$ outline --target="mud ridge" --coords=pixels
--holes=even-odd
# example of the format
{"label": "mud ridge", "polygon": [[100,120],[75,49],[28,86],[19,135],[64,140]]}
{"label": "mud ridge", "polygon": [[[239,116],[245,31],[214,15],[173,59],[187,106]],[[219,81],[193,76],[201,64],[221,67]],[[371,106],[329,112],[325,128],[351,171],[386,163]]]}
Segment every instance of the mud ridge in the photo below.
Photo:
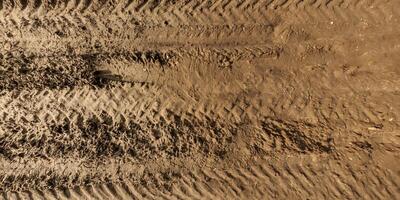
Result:
{"label": "mud ridge", "polygon": [[[298,155],[305,154],[312,152],[325,154],[334,152],[336,147],[330,142],[333,138],[324,138],[326,130],[322,127],[305,128],[302,130],[301,125],[294,122],[284,122],[278,119],[269,119],[262,123],[262,129],[243,124],[234,125],[210,120],[201,121],[194,119],[180,119],[178,115],[173,122],[168,123],[162,120],[156,124],[148,123],[120,122],[116,123],[104,112],[100,122],[96,117],[85,120],[76,125],[68,123],[55,124],[47,126],[41,126],[40,124],[28,123],[21,124],[13,122],[2,122],[0,127],[2,131],[0,139],[0,157],[11,162],[22,160],[28,160],[32,157],[49,161],[60,159],[65,160],[77,160],[92,163],[106,163],[109,159],[124,160],[130,163],[146,163],[159,160],[165,160],[188,159],[192,157],[206,157],[220,161],[232,159],[239,152],[248,151],[251,156],[258,156],[273,155],[277,153]],[[1,188],[19,188],[19,190],[63,187],[66,182],[70,185],[91,184],[93,179],[89,177],[76,183],[74,177],[65,177],[63,182],[53,177],[39,187],[35,186],[34,179],[30,178],[21,171],[18,177],[8,176],[2,179]],[[128,178],[120,174],[118,179]],[[319,133],[322,138],[316,137]]]}
{"label": "mud ridge", "polygon": [[111,74],[107,71],[97,69],[98,61],[106,62],[111,59],[122,59],[143,65],[157,64],[161,67],[167,66],[173,56],[151,51],[129,53],[97,54],[71,55],[59,56],[36,56],[32,55],[26,56],[22,54],[16,57],[9,55],[1,55],[0,66],[0,90],[6,91],[26,89],[56,89],[69,88],[86,85],[90,85],[96,87],[104,87],[110,84],[114,81],[123,81],[120,76]]}

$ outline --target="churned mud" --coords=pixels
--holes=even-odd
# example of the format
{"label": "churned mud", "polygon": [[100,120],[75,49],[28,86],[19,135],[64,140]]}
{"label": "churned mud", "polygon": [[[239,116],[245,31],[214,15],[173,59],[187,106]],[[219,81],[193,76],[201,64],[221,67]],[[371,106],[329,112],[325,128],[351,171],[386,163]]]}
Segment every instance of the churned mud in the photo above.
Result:
{"label": "churned mud", "polygon": [[0,199],[400,199],[400,193],[400,27],[400,2],[396,0],[229,0],[209,1],[191,0],[183,1],[161,0],[118,1],[110,0],[0,0],[0,193]]}

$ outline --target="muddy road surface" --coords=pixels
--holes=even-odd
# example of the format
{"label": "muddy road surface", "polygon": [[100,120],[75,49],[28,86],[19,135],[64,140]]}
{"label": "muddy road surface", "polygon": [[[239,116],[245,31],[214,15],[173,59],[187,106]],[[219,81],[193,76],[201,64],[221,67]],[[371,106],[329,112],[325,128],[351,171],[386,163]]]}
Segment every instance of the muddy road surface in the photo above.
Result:
{"label": "muddy road surface", "polygon": [[400,0],[214,0],[0,0],[0,199],[400,199]]}

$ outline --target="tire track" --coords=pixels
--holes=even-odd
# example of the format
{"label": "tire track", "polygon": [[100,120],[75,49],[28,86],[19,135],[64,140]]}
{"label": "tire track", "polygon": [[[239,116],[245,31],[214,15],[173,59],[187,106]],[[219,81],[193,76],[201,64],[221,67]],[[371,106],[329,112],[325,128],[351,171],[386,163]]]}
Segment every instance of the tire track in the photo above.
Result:
{"label": "tire track", "polygon": [[[399,192],[389,193],[385,190],[377,189],[384,185],[388,190],[397,191],[400,178],[396,173],[386,169],[380,169],[376,164],[368,166],[367,170],[360,166],[354,165],[350,168],[346,167],[344,163],[340,164],[330,161],[324,164],[312,162],[310,157],[305,157],[304,163],[294,163],[277,161],[266,158],[250,164],[249,167],[237,167],[225,170],[217,169],[209,171],[205,169],[199,169],[187,174],[182,174],[178,181],[173,184],[172,191],[157,189],[139,184],[133,183],[129,180],[125,180],[121,183],[96,185],[92,187],[78,187],[74,189],[66,189],[65,193],[70,194],[63,197],[66,199],[79,199],[83,198],[96,199],[107,199],[111,198],[116,199],[138,198],[143,199],[176,199],[182,199],[190,198],[198,199],[211,198],[216,199],[239,198],[236,193],[232,193],[228,192],[229,188],[242,188],[237,190],[245,191],[249,189],[254,189],[260,192],[240,193],[242,198],[260,199],[269,198],[286,198],[299,195],[303,195],[308,196],[313,199],[324,198],[349,198],[378,199],[399,198]],[[48,190],[25,193],[27,199],[51,199],[51,192]],[[11,197],[22,193],[3,193],[3,199],[14,199]],[[393,178],[397,181],[393,182],[387,180],[388,176]],[[345,177],[354,176],[354,180]],[[353,184],[357,182],[361,182],[364,184]],[[198,179],[192,179],[194,175]],[[62,197],[57,194],[58,198]],[[313,191],[312,195],[309,191]]]}
{"label": "tire track", "polygon": [[[165,26],[165,21],[170,25],[176,26],[185,25],[205,25],[218,24],[222,25],[231,24],[264,24],[279,16],[295,15],[300,23],[305,22],[310,23],[310,20],[315,22],[332,21],[336,21],[340,19],[346,21],[372,20],[376,23],[382,23],[398,15],[391,9],[399,3],[395,1],[373,1],[370,5],[367,0],[357,4],[354,4],[359,1],[352,0],[351,3],[344,4],[339,1],[303,1],[300,3],[296,0],[282,1],[261,1],[250,0],[239,3],[235,1],[205,3],[199,3],[196,1],[192,1],[170,4],[160,1],[154,1],[150,0],[126,4],[125,2],[117,3],[113,1],[81,1],[69,2],[65,7],[57,2],[51,4],[47,1],[36,1],[32,0],[22,1],[17,3],[11,0],[3,2],[1,12],[9,13],[2,16],[7,19],[11,14],[17,18],[22,15],[27,17],[30,20],[39,20],[41,24],[46,24],[49,19],[57,24],[75,24],[75,26],[87,26],[94,30],[102,31],[112,28],[112,24],[108,24],[109,19],[113,19],[117,16],[125,22],[116,22],[124,25],[124,28],[132,27],[136,24],[125,23],[137,19],[147,24],[160,25]],[[96,20],[95,24],[88,23],[90,17]],[[123,12],[116,11],[117,8],[125,8]],[[35,14],[36,10],[42,10],[41,14]],[[17,26],[23,26],[19,20]],[[303,15],[305,11],[308,15]]]}
{"label": "tire track", "polygon": [[[242,194],[243,190],[241,189],[244,184],[245,186],[249,179],[245,176],[243,174],[247,173],[251,173],[251,171],[248,172],[229,172],[228,174],[235,174],[233,175],[227,175],[225,172],[221,175],[207,175],[215,178],[213,179],[221,180],[225,180],[224,183],[225,184],[231,185],[231,188],[237,188],[232,191],[232,190],[225,191],[225,193],[229,191],[230,195],[233,197],[239,195],[237,194]],[[271,168],[273,171],[269,172],[268,172],[272,178],[272,174],[276,174],[274,176],[278,175],[281,176],[282,180],[278,179],[278,180],[273,181],[273,183],[280,183],[280,185],[286,185],[284,184],[290,180],[294,180],[292,179],[287,177],[295,176],[293,174],[299,173],[306,174],[306,172],[292,172],[292,170],[288,169],[287,170],[286,175],[281,175],[281,173],[276,173],[279,171],[277,170],[273,170],[275,168],[273,166],[272,168]],[[68,99],[72,97],[73,98],[77,98],[77,94],[69,93],[67,91],[66,95],[64,95],[48,93],[55,96],[53,97],[68,96],[66,102],[72,102],[68,100]],[[59,123],[65,121],[70,121],[73,123],[75,123],[73,119],[67,119],[59,118],[55,116],[51,116],[54,118],[54,121],[51,121],[50,124],[55,123]],[[188,185],[184,187],[186,187],[187,188],[180,192],[184,195],[188,195],[191,194],[190,189],[186,189],[189,188],[194,186],[190,183],[184,183]],[[344,195],[339,192],[344,189],[339,189],[331,188],[333,189],[329,189],[333,194],[336,193],[336,195],[340,196]],[[35,102],[35,98],[29,97],[31,96],[24,94],[26,95],[20,95],[26,100],[27,100]],[[96,96],[91,96],[93,95],[81,93],[79,95],[85,96],[86,97],[90,97],[96,99],[102,99],[102,97],[99,98]],[[48,108],[48,104],[47,100],[46,100],[41,103],[38,104],[42,104],[45,105],[43,106]],[[59,101],[61,100],[58,98],[55,99],[50,101],[59,102],[62,104],[64,100]],[[16,120],[18,121],[17,117],[10,116],[6,116],[10,119]],[[305,186],[301,186],[303,187],[295,187],[298,188],[303,188],[305,193],[303,194],[307,194],[307,191]],[[44,117],[45,118],[40,118],[42,122],[50,120],[48,118]],[[27,112],[29,113],[25,113],[22,115],[29,117],[31,111]],[[104,104],[100,104],[97,105],[103,109],[105,109]],[[108,198],[109,194],[103,194],[102,198]],[[1,115],[5,116],[3,115],[9,111],[6,108]],[[64,108],[66,107],[56,105],[58,106],[54,106],[54,108]],[[130,104],[122,104],[122,106],[131,105],[135,105],[132,103],[128,103]],[[21,123],[27,124],[26,123],[26,119],[22,119]],[[140,94],[136,96],[139,96],[145,98],[146,98],[145,95]],[[243,183],[239,185],[232,185],[232,181],[236,184],[239,183]],[[144,193],[150,193],[146,195],[150,196],[151,193],[152,192],[148,192],[142,191]],[[123,94],[119,96],[124,96],[128,97],[133,95],[125,95]],[[145,107],[139,106],[142,107],[144,111],[145,110],[150,110]],[[85,118],[85,116],[90,116],[84,114],[83,113],[81,117]],[[149,89],[145,85],[143,90]],[[77,101],[81,101],[83,100],[78,97]],[[105,101],[110,102],[109,98],[108,97]],[[156,91],[154,96],[159,96]],[[100,116],[100,119],[104,120],[106,119]],[[151,121],[151,119],[147,118],[146,121]],[[294,178],[295,181],[299,181],[299,179]],[[28,101],[23,101],[25,102],[21,104],[26,104],[27,102]],[[199,196],[200,192],[195,192],[198,193],[196,196]],[[92,112],[97,109],[92,108]],[[123,121],[125,120],[120,120],[116,119],[116,121]],[[326,182],[332,181],[330,182],[334,181],[330,179]],[[61,94],[62,94],[66,91],[61,91]],[[94,104],[89,102],[88,106],[89,105]],[[115,106],[114,103],[111,103],[112,106]],[[139,86],[138,90],[142,90]],[[37,94],[40,96],[44,96],[41,94]],[[72,107],[80,107],[75,105]],[[46,110],[41,108],[40,108],[39,110]],[[360,179],[360,177],[356,177],[356,179]],[[261,174],[258,172],[254,173],[257,174]],[[76,118],[81,120],[83,118]],[[311,175],[308,175],[304,177],[308,177]],[[288,194],[290,193],[288,192],[283,192]],[[52,112],[51,110],[49,111],[45,111],[48,112]],[[378,197],[383,196],[380,194],[381,195],[376,197]],[[72,109],[73,112],[77,112],[75,111]],[[134,110],[138,110],[136,109],[131,109]],[[81,194],[76,194],[76,195],[80,195]],[[17,107],[13,107],[14,109]],[[382,195],[386,195],[388,194],[384,194]],[[5,119],[3,122],[6,121]],[[377,184],[376,181],[375,184]],[[75,196],[75,194],[74,195],[71,196]],[[47,93],[49,92],[44,92]],[[49,94],[44,94],[47,95]],[[40,97],[38,98],[41,99]],[[72,103],[74,102],[73,100]],[[126,108],[129,109],[131,108]],[[208,174],[210,173],[205,173]],[[205,188],[207,187],[202,187]]]}
{"label": "tire track", "polygon": [[[8,157],[18,156],[22,153],[28,155],[38,155],[59,156],[61,151],[63,155],[79,155],[83,157],[126,156],[132,155],[139,161],[145,159],[166,156],[178,157],[182,155],[189,155],[193,152],[206,153],[209,145],[213,144],[212,140],[221,141],[215,148],[230,144],[223,142],[226,138],[236,134],[234,127],[241,128],[234,125],[232,129],[230,123],[236,124],[245,122],[247,113],[245,108],[238,110],[237,104],[229,101],[214,103],[210,101],[202,105],[197,105],[183,99],[178,99],[176,94],[169,90],[153,85],[143,84],[93,90],[89,88],[35,91],[27,91],[16,94],[11,92],[1,98],[0,105],[1,110],[0,115],[1,119],[0,128],[3,138],[0,146],[4,155]],[[341,131],[339,126],[331,128],[331,123],[336,124],[335,115],[325,116],[326,121],[311,125],[301,119],[294,120],[289,118],[272,116],[280,116],[277,112],[265,112],[260,107],[257,117],[247,118],[256,120],[246,122],[251,124],[247,129],[254,133],[254,143],[265,152],[320,153],[328,153],[344,148],[357,148],[360,144],[346,145],[356,140],[357,136],[352,134],[345,137],[337,133],[360,129],[367,131],[371,128],[366,125],[354,125],[362,123],[362,119],[354,120],[349,120],[347,115],[342,120],[346,126]],[[41,144],[43,139],[53,140],[58,144],[63,144],[51,150],[52,142]],[[180,146],[184,140],[190,143],[192,151]],[[25,138],[26,134],[31,135],[31,142],[15,143]],[[209,129],[223,131],[222,137],[213,134]],[[343,144],[334,145],[330,142],[340,138]],[[391,141],[376,143],[390,147]],[[72,148],[77,142],[81,148],[77,149]],[[190,136],[191,131],[197,133],[195,138]],[[228,110],[228,113],[218,113],[222,109]],[[152,131],[154,129],[160,130],[162,134]],[[63,137],[63,132],[71,134]],[[239,194],[241,190],[237,189],[235,193]],[[165,139],[159,141],[160,135]],[[175,132],[181,132],[178,137]],[[119,144],[112,141],[122,141]],[[319,104],[315,108],[322,108]],[[96,133],[92,136],[89,132]],[[111,134],[116,132],[120,134]]]}
{"label": "tire track", "polygon": [[[383,121],[375,115],[365,121],[364,109],[366,112],[375,113],[374,108],[365,108],[359,106],[366,103],[361,101],[353,102],[344,102],[338,103],[336,99],[329,100],[329,98],[321,99],[322,105],[318,103],[312,103],[303,110],[298,110],[298,106],[294,106],[288,113],[286,106],[280,106],[281,98],[275,98],[276,104],[267,104],[262,107],[252,104],[248,105],[246,99],[239,102],[233,102],[228,100],[222,101],[213,101],[210,99],[204,99],[198,102],[194,102],[190,96],[179,98],[180,94],[160,88],[159,86],[146,84],[142,86],[137,85],[131,86],[126,84],[120,87],[99,89],[91,90],[89,86],[78,89],[42,90],[25,91],[18,93],[10,92],[2,96],[0,106],[2,110],[0,113],[2,120],[7,121],[23,122],[27,120],[32,122],[37,120],[44,124],[56,124],[65,122],[76,123],[82,119],[86,119],[92,116],[103,122],[102,112],[112,117],[112,121],[138,122],[166,120],[171,121],[176,115],[182,118],[209,119],[221,119],[236,122],[240,122],[245,119],[254,120],[269,116],[286,114],[290,119],[292,115],[297,120],[306,120],[313,116],[321,120],[319,123],[332,123],[338,121],[346,124],[351,127],[356,123],[365,124],[364,127],[368,124],[379,124]],[[352,106],[352,110],[344,108],[333,111],[331,111],[331,106],[336,104],[340,109],[340,105]],[[318,108],[322,110],[307,113]],[[255,103],[263,97],[255,99]],[[169,97],[168,94],[173,94],[173,97]],[[121,98],[127,96],[129,98]],[[276,138],[278,143],[279,138]]]}
{"label": "tire track", "polygon": [[[398,152],[399,101],[398,72],[391,62],[396,63],[397,44],[396,20],[400,15],[396,10],[400,5],[398,1],[358,0],[274,0],[164,1],[152,0],[130,1],[89,0],[60,1],[38,0],[0,1],[0,44],[0,122],[0,189],[23,191],[19,193],[4,192],[0,198],[29,199],[45,198],[62,199],[205,199],[229,198],[273,199],[309,196],[316,199],[329,198],[395,199],[399,197],[399,179],[397,171],[379,156]],[[160,161],[159,168],[170,172],[186,168],[185,158],[192,158],[198,168],[169,175],[156,168],[144,178],[140,176],[144,167],[152,167],[152,160]],[[268,155],[262,161],[245,162],[249,157],[257,159],[259,155]],[[246,166],[232,167],[239,157]],[[346,30],[337,36],[337,32],[353,26],[358,28]],[[301,24],[308,24],[309,30],[303,30]],[[42,191],[34,188],[57,188]],[[291,157],[301,158],[291,162]],[[272,159],[280,156],[286,159]]]}
{"label": "tire track", "polygon": [[[298,40],[302,43],[307,43],[310,39],[330,42],[334,38],[339,40],[356,41],[360,41],[360,35],[353,32],[348,32],[342,33],[347,36],[322,34],[313,30],[308,30],[300,29],[298,24],[286,23],[288,24],[276,25],[271,24],[261,25],[233,25],[228,27],[221,25],[199,26],[163,27],[148,27],[141,29],[138,33],[137,28],[126,29],[126,33],[114,32],[119,35],[114,37],[114,33],[103,35],[109,39],[95,36],[95,40],[88,40],[87,37],[96,31],[91,28],[83,28],[74,29],[75,25],[71,24],[59,25],[63,30],[52,29],[36,32],[32,30],[33,26],[26,29],[19,27],[20,31],[16,33],[13,28],[7,27],[0,30],[0,34],[6,35],[0,41],[6,48],[0,49],[2,54],[7,54],[11,48],[29,55],[65,56],[66,53],[78,55],[89,54],[114,54],[118,52],[148,51],[152,49],[161,50],[163,49],[176,52],[183,55],[191,53],[195,58],[203,55],[193,55],[200,51],[212,53],[216,51],[230,51],[236,54],[242,54],[246,52],[254,51],[254,54],[272,49],[278,52],[295,48],[291,46],[285,46],[289,41]],[[370,35],[365,35],[363,39],[374,41],[386,35],[372,32]],[[391,34],[395,29],[390,26],[383,27],[379,26],[373,30],[387,30]],[[390,49],[396,45],[392,42]],[[47,46],[55,46],[51,50]],[[394,28],[398,24],[392,24]],[[327,26],[327,30],[332,29]],[[389,51],[389,49],[384,49],[384,51]]]}

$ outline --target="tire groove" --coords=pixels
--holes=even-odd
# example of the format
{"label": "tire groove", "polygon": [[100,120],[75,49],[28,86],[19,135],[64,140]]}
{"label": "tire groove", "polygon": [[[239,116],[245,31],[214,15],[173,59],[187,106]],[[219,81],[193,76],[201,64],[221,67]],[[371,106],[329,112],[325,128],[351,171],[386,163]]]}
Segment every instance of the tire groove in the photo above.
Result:
{"label": "tire groove", "polygon": [[[303,194],[306,188],[312,188],[314,191],[314,197],[321,195],[326,197],[347,198],[366,198],[366,196],[359,196],[353,192],[368,193],[374,198],[384,199],[391,196],[390,192],[379,189],[379,185],[386,184],[390,189],[393,185],[386,182],[382,177],[387,177],[384,171],[374,168],[371,173],[365,174],[355,168],[348,169],[336,163],[331,163],[326,166],[319,166],[315,163],[301,167],[297,164],[293,165],[286,163],[266,165],[267,160],[263,160],[256,163],[250,168],[234,168],[228,171],[205,172],[203,168],[202,172],[205,177],[215,178],[217,184],[209,188],[203,186],[203,183],[208,183],[200,180],[198,173],[190,173],[181,175],[180,183],[173,184],[175,188],[172,193],[176,195],[179,193],[184,196],[176,197],[182,199],[190,198],[194,199],[211,198],[224,194],[226,198],[239,198],[238,194],[228,192],[227,183],[231,183],[232,187],[240,182],[248,187],[252,186],[251,182],[256,183],[262,183],[267,187],[255,185],[254,198],[264,196],[271,198],[276,198],[273,188],[280,190],[280,198],[291,194],[285,190],[292,188],[296,188],[297,194]],[[74,189],[54,190],[63,196],[54,195],[55,199],[70,199],[93,198],[97,199],[112,198],[123,198],[125,194],[128,194],[127,198],[133,197],[134,192],[124,192],[124,191],[139,189],[141,194],[146,194],[146,197],[159,199],[162,198],[170,199],[169,194],[156,192],[154,187],[133,186],[128,180],[121,183],[108,183],[112,185],[103,184],[92,186],[87,189],[80,189],[84,187],[78,187]],[[30,198],[35,199],[46,198],[50,195],[52,190],[40,191],[32,190],[22,193],[15,193],[20,198]],[[314,179],[318,184],[311,184],[307,180],[302,187],[300,182],[303,182],[302,174],[308,177],[312,174]],[[363,186],[362,192],[360,189],[354,190],[351,186],[357,182],[362,182]],[[346,175],[347,172],[355,177],[355,182],[347,180],[342,180]],[[2,193],[4,198],[12,198],[12,193],[8,194]],[[206,191],[210,190],[210,194],[203,193],[203,188],[207,188]],[[282,183],[289,183],[291,187],[285,189],[288,185],[282,185]],[[276,174],[274,179],[266,177],[272,177],[273,172]],[[225,190],[215,191],[223,186]],[[86,192],[90,196],[83,196]],[[286,182],[288,178],[293,181]],[[111,187],[115,189],[106,189]],[[323,171],[317,170],[321,168]],[[97,188],[94,190],[89,188]],[[94,195],[101,195],[97,197]],[[129,189],[123,189],[124,187]]]}
{"label": "tire groove", "polygon": [[[350,4],[349,8],[341,1],[316,1],[311,4],[304,3],[303,6],[298,6],[298,1],[287,0],[289,1],[278,1],[264,2],[260,3],[256,1],[245,1],[241,4],[232,6],[234,1],[229,1],[223,4],[219,1],[213,3],[207,10],[205,4],[192,4],[192,1],[186,3],[188,4],[167,5],[160,1],[144,1],[134,6],[135,11],[150,16],[160,22],[164,22],[167,17],[171,16],[177,17],[175,22],[178,24],[188,24],[195,19],[200,18],[204,19],[195,23],[208,24],[213,20],[220,23],[225,24],[232,22],[239,23],[249,23],[258,24],[258,19],[264,15],[266,11],[259,8],[267,7],[272,8],[278,8],[281,10],[292,10],[288,13],[302,13],[308,7],[312,8],[308,11],[318,15],[310,20],[318,21],[322,18],[317,16],[323,14],[329,19],[339,19],[347,21],[341,17],[341,13],[356,14],[355,18],[362,16],[368,18],[369,20],[374,19],[375,23],[385,22],[387,17],[375,14],[379,9],[391,7],[391,1],[379,4],[378,6],[371,6],[363,4],[359,5],[356,3]],[[120,5],[126,5],[124,7],[128,7],[134,4],[133,1],[125,3],[118,3],[116,6],[103,4],[97,8],[93,8],[93,0],[83,0],[81,1],[70,1],[64,10],[59,4],[47,9],[39,19],[44,19],[49,14],[57,9],[61,9],[60,11],[56,11],[57,15],[69,20],[71,15],[79,16],[82,20],[87,17],[82,14],[88,11],[96,13],[96,9],[101,9],[110,8],[108,11],[100,12],[99,18],[103,20],[102,15],[109,15]],[[28,19],[32,18],[37,9],[38,10],[45,5],[47,1],[38,0],[39,1],[24,1],[21,3],[23,10],[28,12]],[[1,10],[9,10],[9,13],[15,13],[20,11],[15,10],[16,4],[12,0],[8,5],[9,9],[5,8],[4,3],[0,4]],[[128,14],[118,13],[123,18],[131,18]],[[234,15],[244,17],[244,20],[238,20]],[[107,26],[94,29],[101,30],[109,28]],[[160,8],[165,6],[169,7],[165,10]],[[311,19],[304,19],[305,22]],[[171,12],[166,12],[169,8]],[[340,9],[340,12],[335,11]],[[196,18],[191,17],[196,15]],[[91,26],[86,23],[85,25]],[[377,19],[381,18],[385,20]]]}

